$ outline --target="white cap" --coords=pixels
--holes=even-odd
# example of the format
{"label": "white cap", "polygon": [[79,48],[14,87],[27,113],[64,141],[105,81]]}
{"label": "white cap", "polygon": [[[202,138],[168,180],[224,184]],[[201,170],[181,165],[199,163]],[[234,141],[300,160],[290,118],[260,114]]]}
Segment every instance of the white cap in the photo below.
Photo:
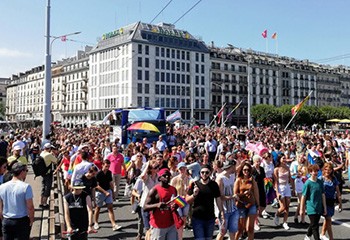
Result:
{"label": "white cap", "polygon": [[49,143],[45,143],[44,145],[44,149],[51,148],[53,148],[53,146]]}
{"label": "white cap", "polygon": [[21,147],[17,145],[18,146],[14,146],[13,149],[14,150],[22,150],[22,148]]}

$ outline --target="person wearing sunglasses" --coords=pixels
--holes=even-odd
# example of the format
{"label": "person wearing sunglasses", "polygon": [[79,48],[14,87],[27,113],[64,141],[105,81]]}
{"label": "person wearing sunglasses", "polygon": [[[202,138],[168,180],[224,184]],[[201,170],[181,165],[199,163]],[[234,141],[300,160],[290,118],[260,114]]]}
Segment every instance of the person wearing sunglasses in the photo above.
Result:
{"label": "person wearing sunglasses", "polygon": [[193,231],[194,235],[194,239],[208,240],[212,239],[214,230],[215,221],[214,204],[214,199],[221,215],[221,230],[224,234],[226,223],[221,196],[220,190],[218,184],[210,179],[212,169],[210,165],[202,165],[200,172],[200,179],[190,184],[189,189],[186,196],[186,200],[189,204],[193,203],[192,222]]}
{"label": "person wearing sunglasses", "polygon": [[144,211],[150,212],[150,225],[152,226],[151,231],[152,239],[177,240],[178,236],[176,226],[173,217],[171,203],[170,203],[173,197],[177,196],[177,191],[175,187],[169,185],[171,174],[168,168],[162,168],[158,173],[159,184],[155,185],[149,192],[147,196],[146,201],[144,205]]}
{"label": "person wearing sunglasses", "polygon": [[245,230],[248,235],[248,240],[254,239],[254,222],[256,218],[257,214],[257,210],[259,207],[259,194],[258,187],[256,182],[252,176],[252,168],[251,164],[247,161],[242,163],[242,164],[238,173],[238,177],[235,182],[234,187],[234,194],[239,197],[236,200],[236,204],[238,208],[239,214],[239,221],[238,230],[236,234],[236,240],[242,235]]}

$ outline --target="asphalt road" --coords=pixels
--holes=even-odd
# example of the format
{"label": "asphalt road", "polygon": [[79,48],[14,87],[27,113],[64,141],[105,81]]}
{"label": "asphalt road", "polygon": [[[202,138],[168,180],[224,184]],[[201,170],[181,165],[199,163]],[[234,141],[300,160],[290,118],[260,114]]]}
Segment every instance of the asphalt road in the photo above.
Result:
{"label": "asphalt road", "polygon": [[[99,223],[100,227],[101,227],[98,233],[90,235],[89,239],[118,239],[122,240],[131,239],[135,239],[137,232],[137,228],[136,215],[131,213],[131,209],[128,198],[122,197],[118,202],[114,204],[114,211],[117,223],[122,226],[121,230],[114,232],[113,233],[111,224],[108,218],[108,214],[106,208],[102,208]],[[267,219],[260,219],[261,225],[261,230],[255,233],[255,239],[271,239],[280,240],[288,238],[289,240],[304,239],[308,225],[309,224],[296,224],[293,222],[294,218],[293,217],[295,212],[296,200],[292,198],[292,202],[290,208],[290,212],[288,222],[291,230],[286,230],[281,226],[274,226],[273,218]],[[343,211],[339,213],[337,211],[333,218],[333,227],[334,239],[342,239],[346,240],[350,239],[350,190],[348,186],[345,186],[343,193]],[[187,240],[193,239],[193,232],[189,230],[184,230],[184,239]],[[267,212],[272,215],[277,210],[268,205]],[[306,217],[306,222],[308,222],[308,217]],[[346,181],[346,185],[348,185],[348,181]],[[321,223],[324,221],[321,218]]]}

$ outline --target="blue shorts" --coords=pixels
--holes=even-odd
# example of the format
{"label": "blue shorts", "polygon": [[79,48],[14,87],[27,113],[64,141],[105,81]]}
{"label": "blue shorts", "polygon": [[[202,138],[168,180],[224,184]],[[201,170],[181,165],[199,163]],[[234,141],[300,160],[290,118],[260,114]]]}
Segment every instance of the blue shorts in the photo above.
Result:
{"label": "blue shorts", "polygon": [[[228,213],[226,213],[224,214],[225,218],[225,229],[229,231],[229,233],[234,233],[238,231],[238,226],[239,214],[238,210]],[[220,225],[222,220],[220,218]]]}
{"label": "blue shorts", "polygon": [[104,203],[109,204],[113,204],[113,197],[112,190],[108,189],[110,190],[106,190],[109,192],[109,196],[107,196],[103,193],[102,192],[96,191],[96,205],[101,208],[102,207]]}
{"label": "blue shorts", "polygon": [[249,208],[238,208],[239,216],[239,218],[245,218],[249,215],[253,215],[257,214],[257,209],[256,205],[253,205]]}
{"label": "blue shorts", "polygon": [[326,217],[332,217],[334,214],[335,210],[334,206],[327,206],[327,213]]}

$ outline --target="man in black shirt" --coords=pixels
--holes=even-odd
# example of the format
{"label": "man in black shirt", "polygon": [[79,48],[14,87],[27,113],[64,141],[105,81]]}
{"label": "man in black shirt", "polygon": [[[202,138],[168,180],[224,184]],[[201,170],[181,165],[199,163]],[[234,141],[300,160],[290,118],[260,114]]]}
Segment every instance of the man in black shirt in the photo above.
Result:
{"label": "man in black shirt", "polygon": [[7,158],[8,154],[8,143],[5,139],[3,135],[0,138],[0,157],[4,157]]}
{"label": "man in black shirt", "polygon": [[115,219],[113,208],[113,190],[114,188],[112,174],[110,170],[109,169],[110,165],[110,161],[106,159],[105,159],[102,166],[102,170],[97,173],[96,177],[98,184],[96,188],[96,205],[94,217],[95,222],[94,227],[95,231],[96,230],[100,228],[98,222],[98,221],[100,210],[104,203],[106,203],[106,204],[108,211],[109,218],[112,225],[112,230],[115,231],[120,230],[121,226],[116,224]]}
{"label": "man in black shirt", "polygon": [[67,232],[72,233],[73,231],[78,229],[78,231],[70,237],[73,240],[88,240],[88,233],[92,231],[93,221],[93,214],[92,209],[91,200],[90,196],[86,194],[83,190],[85,187],[82,182],[75,182],[72,184],[73,188],[73,192],[69,193],[64,197],[64,201],[65,219],[67,227]]}

